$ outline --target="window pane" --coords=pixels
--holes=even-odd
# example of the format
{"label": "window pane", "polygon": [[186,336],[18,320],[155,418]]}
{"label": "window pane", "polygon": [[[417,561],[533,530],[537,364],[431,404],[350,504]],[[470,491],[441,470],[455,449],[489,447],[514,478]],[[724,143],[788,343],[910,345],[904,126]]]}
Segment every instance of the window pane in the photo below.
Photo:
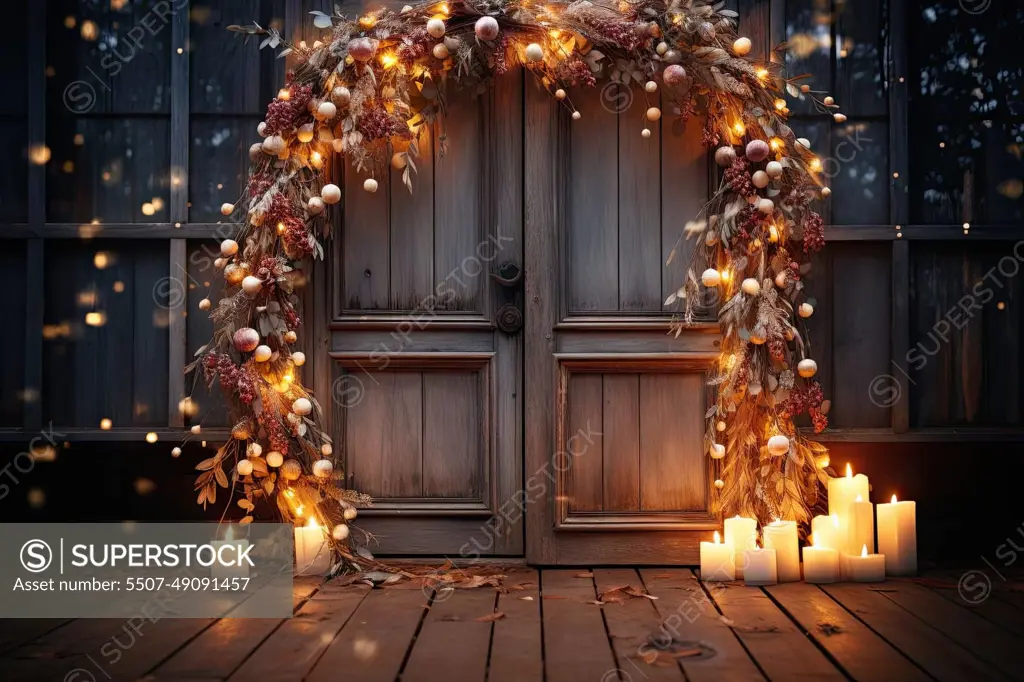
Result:
{"label": "window pane", "polygon": [[[787,0],[785,4],[786,18],[786,34],[788,46],[785,61],[786,71],[790,77],[809,73],[810,77],[802,81],[816,91],[832,91],[831,75],[832,13],[830,0]],[[791,111],[795,113],[810,113],[816,111],[809,99],[802,94],[798,101],[789,97]]]}
{"label": "window pane", "polygon": [[886,67],[883,58],[888,37],[886,20],[887,11],[885,2],[861,2],[851,0],[837,3],[836,46],[836,85],[834,94],[844,113],[850,116],[888,116],[887,92],[885,87]]}
{"label": "window pane", "polygon": [[888,126],[885,122],[850,121],[840,125],[834,124],[832,131],[832,156],[823,162],[824,172],[829,179],[833,192],[831,201],[832,209],[832,223],[837,224],[883,225],[889,223]]}
{"label": "window pane", "polygon": [[194,119],[191,124],[190,179],[189,195],[191,200],[189,218],[190,222],[217,222],[223,219],[219,208],[224,203],[237,201],[243,189],[249,166],[248,148],[260,139],[255,130],[261,118],[253,117],[224,117]]}
{"label": "window pane", "polygon": [[27,175],[26,170],[29,159],[27,120],[28,89],[27,84],[27,30],[27,3],[10,3],[11,7],[5,7],[7,24],[11,28],[4,40],[0,42],[0,61],[5,65],[5,97],[0,98],[0,157],[4,160],[0,166],[0,222],[27,222]]}
{"label": "window pane", "polygon": [[241,35],[228,32],[225,27],[232,24],[248,24],[254,21],[265,27],[283,28],[284,0],[196,0],[192,6],[190,36],[191,109],[193,113],[247,114],[262,116],[267,103],[272,100],[284,78],[285,62],[277,58],[277,51],[268,48],[260,50],[258,40],[245,41]]}
{"label": "window pane", "polygon": [[911,16],[910,77],[910,193],[912,222],[932,224],[957,224],[964,222],[999,224],[1019,222],[1024,216],[1021,200],[1023,172],[1020,153],[1024,144],[1024,107],[1021,95],[1024,73],[1019,55],[1019,27],[1024,20],[1024,7],[1019,3],[994,3],[975,14],[964,10],[972,4],[930,1],[917,3]]}

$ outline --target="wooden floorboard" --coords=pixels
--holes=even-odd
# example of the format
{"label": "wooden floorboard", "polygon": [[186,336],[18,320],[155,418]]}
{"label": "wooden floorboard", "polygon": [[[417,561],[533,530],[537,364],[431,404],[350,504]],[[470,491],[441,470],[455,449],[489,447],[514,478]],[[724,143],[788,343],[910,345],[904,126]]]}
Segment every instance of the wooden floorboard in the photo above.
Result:
{"label": "wooden floorboard", "polygon": [[308,677],[308,682],[333,682],[343,675],[346,680],[372,682],[392,682],[397,678],[415,634],[425,613],[432,590],[424,587],[418,582],[408,582],[374,590],[367,595],[343,629],[333,640]]}
{"label": "wooden floorboard", "polygon": [[1024,669],[1020,657],[1020,638],[974,613],[948,601],[932,590],[910,581],[890,581],[879,587],[881,594],[953,640],[963,645],[975,655],[998,668],[1012,679],[1024,680]]}
{"label": "wooden floorboard", "polygon": [[71,622],[71,619],[5,619],[0,621],[0,656]]}
{"label": "wooden floorboard", "polygon": [[770,597],[815,640],[852,677],[859,682],[888,682],[894,680],[912,682],[932,679],[896,649],[858,620],[817,586],[804,583],[787,583],[765,588]]}
{"label": "wooden floorboard", "polygon": [[604,682],[616,679],[615,672],[618,666],[612,653],[601,609],[592,602],[597,598],[592,577],[576,577],[589,573],[583,569],[565,570],[546,570],[541,573],[543,629],[546,679],[553,682],[563,680],[593,680]]}
{"label": "wooden floorboard", "polygon": [[294,617],[286,621],[270,635],[264,643],[231,675],[230,680],[244,682],[258,679],[262,682],[291,682],[302,677],[311,670],[367,594],[370,587],[352,585],[336,591],[320,590],[304,603]]}
{"label": "wooden floorboard", "polygon": [[685,682],[685,677],[675,656],[676,650],[671,645],[658,649],[661,619],[651,599],[630,596],[618,588],[629,586],[631,592],[646,593],[642,580],[634,569],[595,569],[593,573],[598,595],[612,592],[605,600],[618,598],[622,601],[610,601],[599,608],[603,610],[608,633],[619,667],[631,679],[637,678],[654,682],[662,681]]}
{"label": "wooden floorboard", "polygon": [[697,658],[682,658],[680,662],[687,677],[692,682],[715,682],[723,680],[742,682],[765,680],[763,675],[731,628],[722,621],[716,607],[690,569],[641,569],[640,574],[648,591],[659,598],[654,604],[662,620],[660,636],[682,642],[703,644],[714,652],[713,656]]}
{"label": "wooden floorboard", "polygon": [[746,648],[765,672],[769,679],[786,680],[795,678],[822,680],[846,680],[845,676],[785,613],[778,608],[760,588],[734,583],[711,592],[713,598]]}
{"label": "wooden floorboard", "polygon": [[541,624],[540,577],[535,569],[519,568],[509,570],[504,585],[507,591],[499,594],[497,608],[506,617],[495,622],[492,638],[490,662],[488,673],[488,682],[544,682]]}
{"label": "wooden floorboard", "polygon": [[483,620],[495,612],[497,595],[493,587],[439,591],[431,604],[401,676],[402,682],[427,682],[438,680],[449,682],[484,682],[486,674],[493,624],[493,620]]}
{"label": "wooden floorboard", "polygon": [[[1005,680],[1009,679],[996,668],[976,657],[967,649],[937,630],[928,625],[917,616],[886,597],[883,593],[862,584],[838,583],[821,588],[875,632],[914,661],[934,678],[943,681]],[[877,588],[882,590],[887,584],[882,583]]]}
{"label": "wooden floorboard", "polygon": [[1019,636],[1024,636],[1024,609],[1017,606],[1010,600],[1000,597],[1016,593],[1000,591],[995,585],[986,593],[976,594],[966,590],[962,595],[958,585],[962,574],[941,571],[928,573],[920,582],[955,605],[965,608],[1004,629]]}

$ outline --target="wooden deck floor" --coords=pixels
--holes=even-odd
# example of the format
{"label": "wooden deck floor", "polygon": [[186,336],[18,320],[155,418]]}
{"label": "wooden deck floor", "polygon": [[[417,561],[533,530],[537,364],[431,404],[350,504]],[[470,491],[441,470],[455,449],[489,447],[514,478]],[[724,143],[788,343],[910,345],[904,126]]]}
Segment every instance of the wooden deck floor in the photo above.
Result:
{"label": "wooden deck floor", "polygon": [[520,566],[497,570],[504,575],[498,588],[440,589],[409,581],[386,587],[296,580],[294,619],[163,620],[139,625],[136,633],[122,621],[0,621],[0,678],[11,681],[190,680],[401,682],[471,680],[477,682],[535,681],[636,682],[668,680],[991,680],[1024,679],[1024,594],[1007,584],[994,584],[990,596],[972,605],[957,591],[958,571],[939,572],[917,580],[895,580],[876,585],[843,584],[820,587],[799,583],[763,588],[701,584],[691,570],[681,568],[536,570]]}

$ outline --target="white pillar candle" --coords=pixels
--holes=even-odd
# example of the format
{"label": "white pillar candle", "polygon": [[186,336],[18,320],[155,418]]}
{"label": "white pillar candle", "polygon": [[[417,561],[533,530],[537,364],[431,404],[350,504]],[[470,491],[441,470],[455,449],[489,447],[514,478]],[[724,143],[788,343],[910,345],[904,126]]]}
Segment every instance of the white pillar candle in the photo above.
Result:
{"label": "white pillar candle", "polygon": [[[851,466],[847,464],[846,477],[833,478],[828,481],[828,493],[829,515],[838,515],[842,524],[848,529],[852,526],[853,504],[859,494],[863,500],[869,500],[869,478],[863,474],[853,475]],[[859,547],[848,546],[846,542],[840,549],[852,554],[858,551]]]}
{"label": "white pillar candle", "polygon": [[898,501],[894,494],[890,503],[877,504],[878,538],[878,552],[886,556],[886,575],[900,576],[917,574],[916,510],[916,503],[912,501]]}
{"label": "white pillar candle", "polygon": [[866,546],[869,552],[874,551],[875,545],[874,520],[874,505],[858,495],[852,505],[848,537],[847,551],[854,554],[861,546]]}
{"label": "white pillar candle", "polygon": [[865,544],[862,548],[860,555],[844,554],[843,559],[843,567],[844,579],[859,582],[881,582],[885,580],[885,556],[881,554],[870,554]]}
{"label": "white pillar candle", "polygon": [[700,542],[700,553],[701,579],[707,581],[735,581],[735,555],[732,546],[721,543],[719,532],[714,531],[714,543],[704,541]]}
{"label": "white pillar candle", "polygon": [[820,515],[813,518],[811,525],[813,545],[818,547],[834,549],[840,551],[844,549],[846,541],[846,532],[837,513],[830,516]]}
{"label": "white pillar candle", "polygon": [[744,581],[746,585],[756,586],[761,585],[775,585],[778,581],[776,550],[756,547],[752,549],[743,550],[745,570],[744,575]]}
{"label": "white pillar candle", "polygon": [[744,551],[756,547],[757,531],[757,522],[755,518],[736,516],[724,520],[724,544],[728,545],[733,548],[734,553],[735,573],[735,578],[742,578],[744,574]]}
{"label": "white pillar candle", "polygon": [[295,528],[296,575],[325,575],[329,572],[331,565],[331,552],[325,531],[317,524],[315,519],[311,517],[307,525]]}
{"label": "white pillar candle", "polygon": [[832,548],[813,545],[803,547],[803,572],[804,580],[808,583],[821,584],[837,582],[839,576],[839,550]]}
{"label": "white pillar candle", "polygon": [[796,521],[791,521],[778,520],[763,527],[764,549],[774,549],[776,553],[777,573],[779,582],[795,582],[800,580],[800,560],[798,531]]}
{"label": "white pillar candle", "polygon": [[[216,553],[216,560],[211,566],[211,579],[218,580],[229,578],[249,578],[249,565],[243,560],[240,565],[236,565],[240,555],[250,543],[247,539],[233,539],[233,528],[229,526],[225,534],[225,539],[220,541],[211,541],[211,545]],[[220,563],[222,557],[225,562],[230,562],[230,566]],[[222,552],[221,547],[226,548]]]}

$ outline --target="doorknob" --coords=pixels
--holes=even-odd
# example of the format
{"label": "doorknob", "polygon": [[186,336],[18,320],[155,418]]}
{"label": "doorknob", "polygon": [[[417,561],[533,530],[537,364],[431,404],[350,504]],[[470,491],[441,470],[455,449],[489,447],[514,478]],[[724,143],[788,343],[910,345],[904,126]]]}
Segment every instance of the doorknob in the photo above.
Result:
{"label": "doorknob", "polygon": [[507,334],[516,334],[523,326],[524,321],[522,311],[515,304],[505,304],[497,311],[496,322],[496,326],[503,332]]}
{"label": "doorknob", "polygon": [[505,287],[514,287],[519,284],[523,276],[523,272],[519,265],[513,261],[507,261],[498,266],[497,272],[490,275],[499,285]]}

